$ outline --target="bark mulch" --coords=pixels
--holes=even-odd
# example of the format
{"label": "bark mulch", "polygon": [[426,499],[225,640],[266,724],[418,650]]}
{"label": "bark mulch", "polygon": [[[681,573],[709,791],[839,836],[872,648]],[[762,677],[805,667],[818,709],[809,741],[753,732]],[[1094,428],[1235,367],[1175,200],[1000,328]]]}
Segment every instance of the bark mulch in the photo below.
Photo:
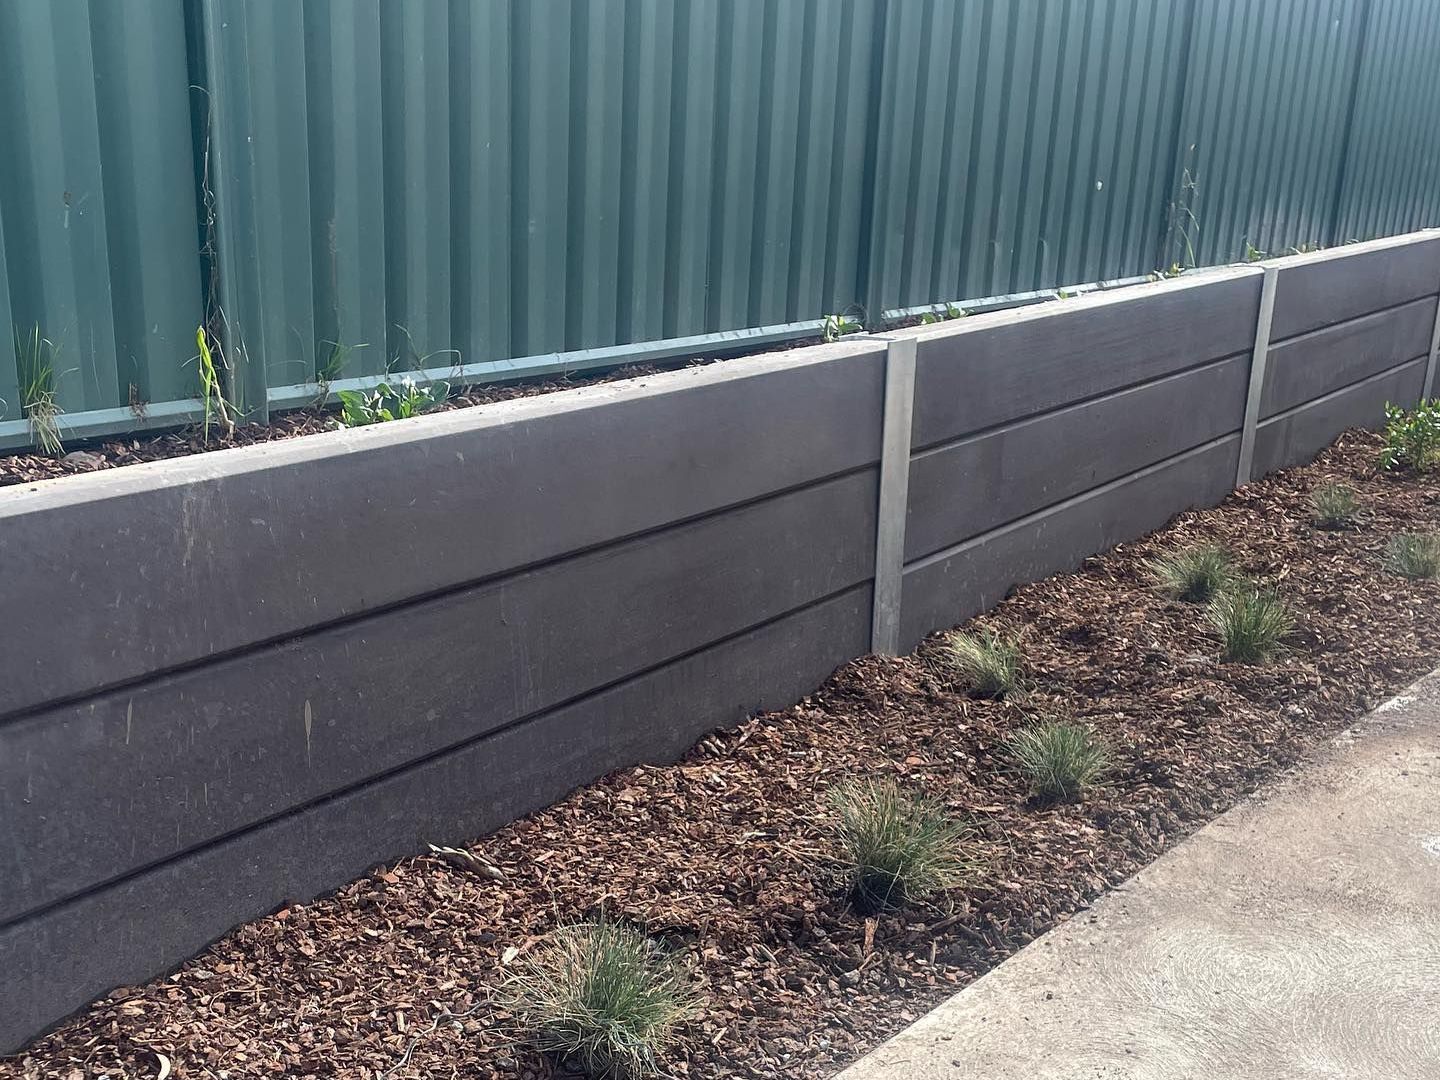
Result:
{"label": "bark mulch", "polygon": [[[1088,560],[1078,571],[1021,588],[977,623],[1023,637],[1029,687],[1017,701],[980,701],[957,690],[938,661],[935,638],[907,658],[855,660],[800,704],[708,737],[679,764],[623,770],[473,845],[506,876],[502,882],[424,856],[381,868],[328,898],[244,926],[170,977],[114,993],[0,1069],[6,1077],[155,1077],[163,1055],[180,1077],[510,1078],[551,1076],[545,1063],[515,1041],[492,994],[511,963],[557,925],[601,912],[641,924],[668,942],[689,967],[704,1005],[671,1069],[682,1077],[826,1077],[1089,902],[1440,661],[1440,584],[1407,582],[1384,571],[1381,556],[1390,534],[1440,525],[1440,479],[1375,475],[1376,436],[1348,433],[1316,463],[1246,487],[1217,509],[1185,514],[1160,533]],[[888,773],[928,791],[974,823],[978,878],[940,903],[866,923],[837,896],[825,792],[840,779]],[[1145,563],[1168,548],[1204,541],[1228,544],[1250,575],[1275,585],[1295,607],[1298,625],[1285,655],[1261,667],[1222,664],[1200,610],[1156,595]],[[1117,766],[1105,786],[1079,805],[1035,806],[1004,756],[1005,735],[1035,716],[1074,717],[1109,739]],[[1352,484],[1366,507],[1358,526],[1330,533],[1310,525],[1309,492],[1328,479]]]}

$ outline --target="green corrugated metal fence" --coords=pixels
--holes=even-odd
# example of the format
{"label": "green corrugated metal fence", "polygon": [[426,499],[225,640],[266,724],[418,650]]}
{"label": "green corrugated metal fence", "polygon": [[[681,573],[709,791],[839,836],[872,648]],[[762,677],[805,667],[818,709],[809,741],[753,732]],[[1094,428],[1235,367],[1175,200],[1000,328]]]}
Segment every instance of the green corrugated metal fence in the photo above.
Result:
{"label": "green corrugated metal fence", "polygon": [[[341,381],[372,379],[389,368],[447,370],[473,381],[773,341],[845,308],[870,314],[1140,275],[1159,269],[1394,233],[1440,222],[1440,6],[1418,0],[110,0],[6,0],[0,17],[0,329],[39,330],[60,346],[54,389],[66,437],[163,425],[195,415],[194,327],[203,321],[218,331],[232,369],[232,395],[252,417],[312,399],[332,359],[345,358]],[[28,441],[11,332],[0,333],[0,446]]]}

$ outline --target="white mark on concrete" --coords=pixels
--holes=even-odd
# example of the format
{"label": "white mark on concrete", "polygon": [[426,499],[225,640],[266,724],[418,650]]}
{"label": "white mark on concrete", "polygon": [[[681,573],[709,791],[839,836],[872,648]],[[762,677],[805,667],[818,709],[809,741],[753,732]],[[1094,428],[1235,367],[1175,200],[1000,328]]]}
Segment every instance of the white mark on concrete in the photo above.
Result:
{"label": "white mark on concrete", "polygon": [[1440,836],[1432,836],[1422,839],[1421,844],[1422,849],[1432,856],[1440,859]]}
{"label": "white mark on concrete", "polygon": [[313,724],[313,716],[311,702],[307,699],[304,703],[303,715],[306,745],[306,760],[307,768],[309,768],[311,763],[311,736]]}
{"label": "white mark on concrete", "polygon": [[1373,711],[1378,714],[1392,711],[1406,707],[1416,701],[1415,695],[1397,695],[1397,696],[1383,703]]}
{"label": "white mark on concrete", "polygon": [[130,745],[133,725],[133,699],[127,701],[126,720],[125,745]]}

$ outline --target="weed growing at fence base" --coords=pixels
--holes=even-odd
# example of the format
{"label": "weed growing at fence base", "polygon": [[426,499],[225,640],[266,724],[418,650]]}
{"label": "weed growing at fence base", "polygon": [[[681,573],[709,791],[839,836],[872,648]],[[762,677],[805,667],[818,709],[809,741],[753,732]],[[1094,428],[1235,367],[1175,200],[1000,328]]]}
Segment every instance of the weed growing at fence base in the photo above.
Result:
{"label": "weed growing at fence base", "polygon": [[318,343],[324,348],[316,373],[316,381],[323,392],[328,393],[328,387],[343,376],[355,351],[368,347],[368,343],[349,344],[336,341],[325,340]]}
{"label": "weed growing at fence base", "polygon": [[21,411],[28,422],[32,438],[43,453],[57,455],[64,449],[59,430],[58,417],[62,411],[56,399],[57,365],[60,353],[59,346],[41,334],[39,326],[35,325],[28,331],[14,330],[14,341]]}
{"label": "weed growing at fence base", "polygon": [[864,329],[863,322],[855,316],[854,312],[848,310],[845,312],[826,315],[822,321],[821,332],[822,340],[828,343],[837,341],[844,336],[860,332]]}
{"label": "weed growing at fence base", "polygon": [[693,1007],[681,971],[644,933],[603,919],[599,922],[560,928],[532,957],[523,960],[509,984],[513,1008],[527,1038],[541,1051],[595,1079],[619,1080],[660,1075],[664,1052],[673,1044],[676,1026],[689,1015]]}
{"label": "weed growing at fence base", "polygon": [[1262,663],[1278,650],[1284,637],[1292,631],[1294,622],[1288,607],[1274,591],[1255,589],[1237,589],[1220,595],[1211,601],[1208,613],[1209,620],[1220,633],[1222,641],[1221,659],[1226,662]]}
{"label": "weed growing at fence base", "polygon": [[1159,589],[1168,597],[1190,603],[1206,603],[1231,587],[1239,578],[1230,553],[1221,545],[1194,546],[1154,560],[1148,566]]}
{"label": "weed growing at fence base", "polygon": [[953,631],[944,636],[942,656],[946,664],[974,694],[989,697],[1002,697],[1017,689],[1023,666],[1023,659],[1018,643],[989,631],[972,634],[961,631]]}
{"label": "weed growing at fence base", "polygon": [[844,855],[849,893],[857,909],[868,914],[892,910],[958,885],[967,874],[968,865],[960,853],[967,829],[949,817],[939,804],[904,791],[891,780],[846,784],[831,793],[831,801],[839,815],[838,841]]}
{"label": "weed growing at fence base", "polygon": [[1392,572],[1413,580],[1434,580],[1440,577],[1440,533],[1401,533],[1393,537],[1386,548],[1385,565]]}
{"label": "weed growing at fence base", "polygon": [[942,311],[924,312],[919,319],[922,325],[931,325],[966,317],[969,312],[952,304],[946,304]]}
{"label": "weed growing at fence base", "polygon": [[381,382],[369,391],[343,390],[338,392],[342,410],[339,419],[342,426],[355,427],[413,417],[434,408],[445,401],[449,393],[449,384],[440,380],[422,389],[408,377],[389,382]]}
{"label": "weed growing at fence base", "polygon": [[220,368],[215,359],[205,327],[200,325],[196,330],[197,356],[203,414],[203,438],[208,444],[211,425],[217,419],[228,437],[234,434],[234,424],[230,415],[231,409],[225,397]]}
{"label": "weed growing at fence base", "polygon": [[1389,403],[1385,405],[1386,429],[1386,445],[1379,455],[1379,466],[1386,471],[1407,468],[1426,473],[1440,465],[1440,398],[1426,401],[1422,400],[1413,411]]}
{"label": "weed growing at fence base", "polygon": [[1007,741],[1007,747],[1031,785],[1032,792],[1044,800],[1076,800],[1104,774],[1110,762],[1106,746],[1087,729],[1079,725],[1061,722],[1045,722],[1020,730]]}
{"label": "weed growing at fence base", "polygon": [[1314,512],[1315,523],[1320,527],[1326,529],[1341,529],[1352,523],[1358,510],[1358,501],[1354,490],[1347,485],[1333,482],[1320,485],[1311,495],[1311,502]]}

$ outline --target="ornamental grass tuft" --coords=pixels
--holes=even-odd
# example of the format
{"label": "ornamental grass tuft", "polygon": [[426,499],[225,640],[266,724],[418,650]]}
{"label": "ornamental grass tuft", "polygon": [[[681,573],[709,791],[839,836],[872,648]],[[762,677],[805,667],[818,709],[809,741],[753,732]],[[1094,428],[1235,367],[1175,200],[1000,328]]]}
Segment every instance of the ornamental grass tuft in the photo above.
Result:
{"label": "ornamental grass tuft", "polygon": [[1001,698],[1013,692],[1018,686],[1023,668],[1022,655],[1017,642],[988,631],[973,634],[961,631],[953,631],[945,635],[942,648],[944,662],[973,694],[989,697]]}
{"label": "ornamental grass tuft", "polygon": [[1036,724],[1021,730],[1007,739],[1007,746],[1024,776],[1029,780],[1033,794],[1050,801],[1072,801],[1080,798],[1086,790],[1094,786],[1109,768],[1109,757],[1106,744],[1085,727],[1071,723],[1050,721]]}
{"label": "ornamental grass tuft", "polygon": [[1152,576],[1160,590],[1168,597],[1190,603],[1207,603],[1234,585],[1239,577],[1230,553],[1223,546],[1211,544],[1193,546],[1168,554],[1151,561],[1149,567]]}
{"label": "ornamental grass tuft", "polygon": [[879,914],[921,900],[961,883],[969,869],[961,851],[968,829],[948,815],[939,803],[903,790],[892,780],[847,783],[831,792],[831,801],[839,815],[838,844],[843,854],[851,900],[863,914]]}
{"label": "ornamental grass tuft", "polygon": [[512,1006],[527,1038],[539,1051],[595,1080],[633,1080],[661,1075],[664,1053],[674,1045],[676,1028],[694,1009],[680,968],[651,939],[636,929],[604,920],[563,927],[520,964],[509,984]]}
{"label": "ornamental grass tuft", "polygon": [[1290,610],[1283,600],[1273,591],[1260,589],[1243,589],[1220,595],[1211,602],[1208,612],[1209,621],[1218,631],[1222,640],[1221,661],[1256,664],[1264,662],[1278,650],[1284,637],[1294,629],[1294,622]]}

